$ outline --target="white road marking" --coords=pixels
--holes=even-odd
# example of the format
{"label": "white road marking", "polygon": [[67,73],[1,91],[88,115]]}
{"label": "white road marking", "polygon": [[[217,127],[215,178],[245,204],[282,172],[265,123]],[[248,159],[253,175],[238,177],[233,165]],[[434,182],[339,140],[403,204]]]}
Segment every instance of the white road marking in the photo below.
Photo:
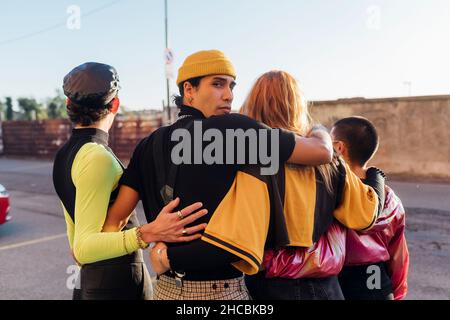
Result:
{"label": "white road marking", "polygon": [[24,173],[24,171],[39,169],[46,168],[50,168],[52,167],[52,163],[43,163],[39,164],[29,165],[10,167],[11,168],[3,168],[7,170],[2,170],[2,172],[19,173]]}
{"label": "white road marking", "polygon": [[0,246],[0,251],[12,249],[25,246],[32,245],[44,242],[50,241],[61,238],[66,237],[67,237],[67,234],[66,233],[62,234],[61,234],[45,237],[33,240],[21,242],[19,243],[2,246]]}

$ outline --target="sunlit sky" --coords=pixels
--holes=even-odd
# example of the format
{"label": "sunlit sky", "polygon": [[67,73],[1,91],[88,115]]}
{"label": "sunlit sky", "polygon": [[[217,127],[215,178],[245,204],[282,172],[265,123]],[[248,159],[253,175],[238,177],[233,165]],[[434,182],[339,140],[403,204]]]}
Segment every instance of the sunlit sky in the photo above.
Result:
{"label": "sunlit sky", "polygon": [[[232,59],[238,74],[233,108],[238,109],[256,78],[261,74],[272,69],[281,69],[289,72],[295,76],[307,98],[311,100],[325,100],[349,97],[381,97],[415,95],[450,94],[450,1],[446,0],[276,0],[169,0],[169,45],[175,54],[174,75],[186,56],[198,50],[215,48],[223,51]],[[0,0],[0,98],[26,96],[42,99],[54,95],[55,89],[61,88],[63,76],[74,67],[86,61],[96,61],[114,65],[119,72],[123,89],[120,94],[122,103],[132,109],[159,108],[166,96],[164,56],[164,0],[95,0],[46,0],[36,1],[14,0]],[[71,30],[66,26],[73,21],[67,10],[73,4],[81,9],[80,29]],[[177,93],[175,82],[171,80],[172,93]]]}

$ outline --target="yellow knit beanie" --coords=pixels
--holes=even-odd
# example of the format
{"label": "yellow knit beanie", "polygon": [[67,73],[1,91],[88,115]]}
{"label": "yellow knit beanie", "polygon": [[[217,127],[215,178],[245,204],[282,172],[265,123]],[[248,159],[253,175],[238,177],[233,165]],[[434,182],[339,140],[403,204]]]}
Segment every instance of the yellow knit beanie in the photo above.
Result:
{"label": "yellow knit beanie", "polygon": [[178,69],[177,85],[189,79],[203,76],[220,74],[225,75],[229,75],[236,79],[236,72],[231,62],[228,57],[226,57],[224,53],[218,50],[210,50],[206,51],[199,51],[187,57],[182,66]]}

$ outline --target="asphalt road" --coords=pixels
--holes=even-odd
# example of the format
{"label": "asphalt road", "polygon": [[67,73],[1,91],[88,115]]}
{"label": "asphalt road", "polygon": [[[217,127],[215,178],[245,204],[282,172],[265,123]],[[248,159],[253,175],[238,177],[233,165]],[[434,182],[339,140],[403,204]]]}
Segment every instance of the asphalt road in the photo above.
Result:
{"label": "asphalt road", "polygon": [[[23,160],[0,158],[0,182],[11,192],[12,214],[12,221],[0,227],[0,299],[70,299],[74,271],[65,233],[65,224],[59,201],[54,193],[51,178],[52,165],[49,161]],[[407,211],[407,237],[411,258],[408,299],[450,299],[450,279],[449,275],[450,255],[450,185],[442,184],[399,182],[388,182],[402,199]],[[138,214],[143,222],[142,210],[138,208]]]}

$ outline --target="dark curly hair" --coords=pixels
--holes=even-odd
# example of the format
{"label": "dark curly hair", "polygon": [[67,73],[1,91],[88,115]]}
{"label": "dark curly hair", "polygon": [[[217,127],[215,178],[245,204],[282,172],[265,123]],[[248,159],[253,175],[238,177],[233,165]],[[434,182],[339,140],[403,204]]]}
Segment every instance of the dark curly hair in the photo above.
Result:
{"label": "dark curly hair", "polygon": [[194,87],[198,87],[200,84],[201,79],[205,77],[203,76],[199,76],[201,77],[197,77],[186,80],[179,84],[178,86],[180,94],[181,95],[174,95],[173,98],[173,102],[177,105],[175,106],[180,107],[183,105],[184,93],[184,83],[187,82],[192,83],[190,84]]}
{"label": "dark curly hair", "polygon": [[73,123],[78,124],[82,126],[89,126],[101,120],[106,117],[109,113],[112,106],[113,100],[105,106],[102,102],[94,101],[88,101],[81,103],[83,104],[72,102],[74,101],[69,100],[67,104],[67,112],[70,119]]}

